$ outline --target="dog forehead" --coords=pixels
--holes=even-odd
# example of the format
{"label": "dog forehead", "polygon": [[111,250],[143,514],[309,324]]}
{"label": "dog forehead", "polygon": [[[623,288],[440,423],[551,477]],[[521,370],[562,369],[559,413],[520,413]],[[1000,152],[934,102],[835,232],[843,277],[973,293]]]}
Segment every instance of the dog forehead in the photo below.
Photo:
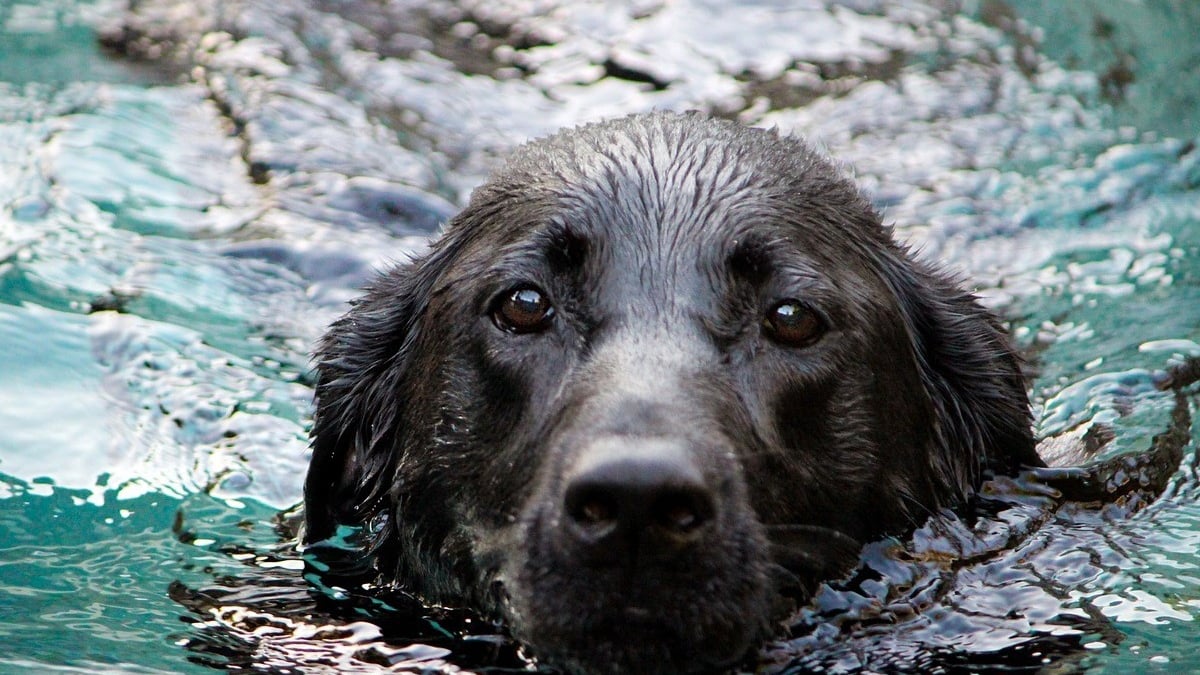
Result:
{"label": "dog forehead", "polygon": [[670,254],[672,249],[694,247],[706,249],[733,234],[739,224],[752,218],[755,203],[766,197],[764,187],[755,183],[751,170],[734,159],[728,148],[715,147],[704,153],[694,146],[681,149],[659,144],[658,151],[622,155],[615,152],[602,158],[592,158],[556,196],[555,202],[563,218],[592,238],[607,238],[614,243],[626,242],[636,249],[658,251]]}
{"label": "dog forehead", "polygon": [[[566,130],[521,147],[481,194],[481,203],[500,198],[539,204],[531,210],[551,212],[598,236],[637,237],[646,245],[657,242],[673,246],[690,242],[711,248],[711,237],[725,238],[761,220],[788,221],[796,228],[794,236],[805,238],[805,224],[856,230],[878,226],[869,205],[843,170],[795,137],[695,115],[659,113],[622,118]],[[871,232],[850,232],[846,234],[872,236]]]}
{"label": "dog forehead", "polygon": [[[560,209],[587,214],[605,222],[604,227],[641,234],[653,228],[678,228],[735,210],[785,183],[786,163],[755,148],[763,131],[738,129],[736,134],[719,125],[654,124],[637,124],[588,127],[548,139],[531,147],[535,170],[545,172],[538,182],[549,187]],[[518,160],[527,170],[529,165]]]}
{"label": "dog forehead", "polygon": [[661,265],[717,252],[759,221],[778,216],[778,204],[786,191],[785,168],[747,145],[744,138],[719,125],[686,123],[686,118],[667,118],[667,123],[653,124],[653,118],[572,130],[535,143],[518,155],[496,181],[506,195],[538,206],[524,209],[549,216],[549,227],[603,247],[609,255],[639,265]]}
{"label": "dog forehead", "polygon": [[676,296],[719,286],[733,253],[747,241],[768,242],[758,248],[773,252],[772,261],[787,259],[791,268],[811,262],[811,268],[857,286],[869,266],[861,260],[889,240],[872,209],[843,171],[796,138],[701,117],[665,113],[624,118],[567,130],[524,146],[474,194],[458,224],[473,244],[469,247],[484,266],[519,269],[518,260],[547,259],[547,252],[571,249],[564,242],[584,242],[586,277],[605,280],[607,289],[618,295],[641,290]]}

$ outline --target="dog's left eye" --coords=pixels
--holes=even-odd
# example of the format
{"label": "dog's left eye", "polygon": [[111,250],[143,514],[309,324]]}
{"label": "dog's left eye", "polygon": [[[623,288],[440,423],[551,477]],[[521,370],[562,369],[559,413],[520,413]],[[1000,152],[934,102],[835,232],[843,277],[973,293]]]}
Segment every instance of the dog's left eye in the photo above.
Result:
{"label": "dog's left eye", "polygon": [[762,322],[764,333],[777,343],[791,347],[803,347],[814,343],[828,330],[825,321],[818,313],[796,300],[789,299],[778,303],[767,313]]}
{"label": "dog's left eye", "polygon": [[492,318],[496,325],[503,330],[514,333],[529,333],[546,329],[554,315],[554,307],[539,289],[529,286],[522,286],[506,292],[499,297],[492,312]]}

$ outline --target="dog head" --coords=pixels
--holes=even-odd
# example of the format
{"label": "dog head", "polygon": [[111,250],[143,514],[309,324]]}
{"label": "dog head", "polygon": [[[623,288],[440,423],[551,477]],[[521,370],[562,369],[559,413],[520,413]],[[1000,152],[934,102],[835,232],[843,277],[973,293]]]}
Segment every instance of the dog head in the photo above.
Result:
{"label": "dog head", "polygon": [[582,670],[678,671],[724,665],[743,656],[766,632],[785,586],[806,587],[841,568],[866,539],[906,526],[968,495],[984,472],[1037,463],[1019,364],[995,320],[950,278],[912,259],[842,172],[797,139],[693,115],[653,114],[577,128],[529,144],[477,192],[426,256],[381,275],[348,314],[334,324],[320,345],[312,462],[306,486],[307,540],[323,539],[340,523],[365,527],[381,576],[403,581],[432,600],[467,602],[505,617],[515,634],[552,660]]}

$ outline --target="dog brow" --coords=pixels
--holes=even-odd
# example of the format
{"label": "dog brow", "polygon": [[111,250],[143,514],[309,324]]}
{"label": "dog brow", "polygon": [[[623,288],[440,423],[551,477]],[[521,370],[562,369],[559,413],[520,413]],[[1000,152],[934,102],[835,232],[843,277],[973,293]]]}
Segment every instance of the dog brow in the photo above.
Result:
{"label": "dog brow", "polygon": [[785,243],[782,238],[762,233],[748,233],[743,236],[733,239],[730,243],[726,260],[727,267],[736,274],[756,283],[761,282],[769,273],[773,265],[773,257],[770,252]]}
{"label": "dog brow", "polygon": [[590,247],[589,240],[573,228],[566,224],[558,222],[552,222],[535,236],[535,243],[544,253],[549,264],[556,272],[563,273],[577,270],[581,268],[588,254]]}

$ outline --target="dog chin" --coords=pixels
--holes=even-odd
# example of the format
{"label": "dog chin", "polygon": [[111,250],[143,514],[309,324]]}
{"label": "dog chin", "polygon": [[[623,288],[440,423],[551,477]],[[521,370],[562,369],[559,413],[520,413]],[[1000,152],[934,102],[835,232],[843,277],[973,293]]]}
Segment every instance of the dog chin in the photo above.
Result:
{"label": "dog chin", "polygon": [[[731,667],[748,655],[761,639],[767,636],[765,616],[760,623],[736,609],[726,610],[720,632],[697,632],[695,625],[704,621],[692,612],[703,608],[708,619],[721,612],[724,603],[703,604],[697,599],[689,601],[693,608],[631,607],[613,608],[597,605],[598,612],[581,619],[582,612],[577,610],[573,620],[535,622],[518,633],[518,638],[532,647],[538,657],[576,673],[589,675],[607,673],[697,673],[717,671]],[[560,615],[534,607],[535,616],[552,618]]]}
{"label": "dog chin", "polygon": [[[578,673],[676,673],[709,672],[733,666],[770,633],[773,590],[766,571],[768,567],[758,523],[747,523],[740,535],[714,545],[722,552],[697,551],[695,555],[667,564],[648,562],[638,565],[586,566],[531,532],[525,539],[535,547],[514,558],[504,605],[507,622],[517,638],[531,646],[538,657]],[[716,566],[713,560],[730,560],[735,564]]]}

